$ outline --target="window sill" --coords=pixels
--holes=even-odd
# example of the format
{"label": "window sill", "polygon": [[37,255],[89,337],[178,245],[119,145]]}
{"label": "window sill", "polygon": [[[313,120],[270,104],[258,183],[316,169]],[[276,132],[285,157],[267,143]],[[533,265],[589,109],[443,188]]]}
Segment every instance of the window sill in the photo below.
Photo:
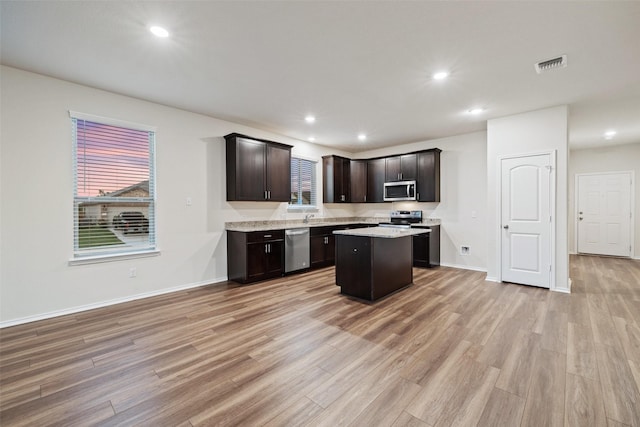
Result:
{"label": "window sill", "polygon": [[87,256],[83,257],[73,258],[68,261],[69,266],[101,263],[132,259],[159,256],[161,251],[157,250],[146,250],[148,251],[133,252],[103,255]]}
{"label": "window sill", "polygon": [[291,212],[304,213],[311,212],[315,213],[319,212],[319,210],[317,206],[305,205],[288,205],[287,208],[287,212]]}

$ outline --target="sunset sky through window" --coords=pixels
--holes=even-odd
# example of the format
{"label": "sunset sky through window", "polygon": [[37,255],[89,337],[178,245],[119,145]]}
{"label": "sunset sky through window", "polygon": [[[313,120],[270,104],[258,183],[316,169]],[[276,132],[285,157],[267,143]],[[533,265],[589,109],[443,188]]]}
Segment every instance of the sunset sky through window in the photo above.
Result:
{"label": "sunset sky through window", "polygon": [[149,132],[145,131],[130,129],[77,119],[77,147],[76,151],[77,171],[77,197],[96,197],[116,191],[149,179],[150,160],[149,155]]}

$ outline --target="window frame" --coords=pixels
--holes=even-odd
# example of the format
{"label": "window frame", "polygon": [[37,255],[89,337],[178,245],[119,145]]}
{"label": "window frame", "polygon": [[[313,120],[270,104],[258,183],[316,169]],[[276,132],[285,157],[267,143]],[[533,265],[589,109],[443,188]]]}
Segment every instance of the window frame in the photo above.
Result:
{"label": "window frame", "polygon": [[[156,210],[157,206],[156,185],[156,128],[151,126],[115,119],[77,112],[69,111],[72,130],[72,150],[73,196],[72,255],[69,261],[69,265],[74,265],[159,255],[157,244]],[[114,126],[131,130],[147,132],[149,140],[148,157],[149,161],[148,188],[148,197],[126,197],[78,196],[78,121],[86,121],[109,126]],[[147,243],[136,247],[105,246],[83,249],[79,248],[79,229],[80,223],[79,208],[82,203],[93,203],[105,205],[112,205],[125,203],[142,204],[147,204],[149,225],[149,231]]]}
{"label": "window frame", "polygon": [[[318,186],[317,171],[318,161],[300,156],[292,155],[290,160],[296,159],[300,161],[310,162],[311,166],[311,189],[310,193],[311,199],[308,205],[300,203],[293,204],[290,199],[287,205],[287,211],[292,212],[318,212]],[[291,168],[291,175],[290,180],[292,180],[294,171],[293,166]],[[300,176],[300,165],[298,168],[298,176]],[[298,185],[298,193],[300,192],[300,185]],[[301,200],[300,194],[298,194],[298,200]]]}

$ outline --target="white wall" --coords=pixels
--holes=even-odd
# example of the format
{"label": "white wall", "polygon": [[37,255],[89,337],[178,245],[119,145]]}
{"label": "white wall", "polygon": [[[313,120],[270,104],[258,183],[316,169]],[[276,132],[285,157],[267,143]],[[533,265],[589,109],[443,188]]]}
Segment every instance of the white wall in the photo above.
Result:
{"label": "white wall", "polygon": [[640,258],[640,186],[638,182],[640,175],[640,142],[632,144],[577,150],[571,150],[569,160],[569,246],[571,254],[576,252],[576,229],[575,198],[576,174],[602,172],[633,171],[635,175],[635,205],[632,209],[634,217],[635,238],[634,245],[634,258]]}
{"label": "white wall", "polygon": [[[441,231],[441,263],[445,265],[485,271],[487,262],[486,253],[486,224],[487,196],[486,132],[478,132],[463,135],[415,143],[358,153],[357,158],[368,158],[398,154],[432,148],[441,148],[441,203],[400,202],[373,204],[355,204],[356,216],[388,216],[389,210],[422,210],[425,217],[439,218],[442,222]],[[460,249],[462,245],[470,247],[470,255],[460,255]]]}
{"label": "white wall", "polygon": [[[247,219],[269,219],[298,218],[303,214],[286,214],[286,203],[226,203],[224,134],[237,132],[294,145],[293,152],[319,161],[317,173],[321,177],[321,156],[332,153],[348,155],[322,146],[305,143],[232,123],[3,66],[0,70],[1,83],[0,210],[0,326],[124,300],[129,298],[224,280],[226,276],[226,240],[223,222]],[[157,238],[160,256],[85,265],[68,266],[73,247],[72,140],[69,110],[156,126],[157,176]],[[353,208],[329,205],[320,209],[324,216],[351,215]],[[130,267],[137,267],[137,278],[128,278]],[[192,206],[186,206],[186,197],[192,198]]]}
{"label": "white wall", "polygon": [[[6,325],[196,285],[216,282],[226,279],[226,240],[223,223],[229,221],[302,218],[303,213],[287,213],[286,203],[264,202],[226,202],[224,134],[237,132],[294,145],[293,154],[317,160],[318,192],[322,194],[321,155],[338,154],[353,158],[393,154],[435,147],[442,148],[442,203],[356,205],[320,204],[316,217],[387,215],[391,209],[422,209],[426,215],[442,219],[442,263],[484,270],[486,239],[486,136],[484,132],[424,142],[354,155],[314,144],[307,143],[220,120],[3,66],[0,70],[1,81],[0,212],[0,325]],[[159,256],[86,265],[68,266],[72,253],[72,146],[69,110],[156,126],[157,176],[157,216]],[[471,255],[459,256],[459,245],[471,246]],[[131,267],[137,267],[137,277],[132,279],[127,276]],[[186,197],[192,198],[192,206],[186,206]]]}
{"label": "white wall", "polygon": [[567,202],[568,194],[567,180],[568,172],[568,124],[567,120],[568,112],[567,105],[550,108],[487,121],[487,140],[488,230],[488,249],[487,278],[493,281],[500,277],[500,265],[499,240],[501,236],[500,221],[500,210],[497,204],[500,178],[500,156],[536,153],[555,150],[556,155],[556,207],[555,218],[556,234],[555,257],[555,290],[565,291],[569,290],[568,263],[568,228],[567,224],[568,210]]}

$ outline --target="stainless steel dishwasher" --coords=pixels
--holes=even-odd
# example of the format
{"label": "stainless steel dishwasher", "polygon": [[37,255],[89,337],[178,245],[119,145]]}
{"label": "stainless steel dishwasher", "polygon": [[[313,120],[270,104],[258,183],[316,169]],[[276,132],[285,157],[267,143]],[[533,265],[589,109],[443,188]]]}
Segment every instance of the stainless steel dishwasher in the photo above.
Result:
{"label": "stainless steel dishwasher", "polygon": [[296,228],[294,229],[285,229],[285,273],[303,269],[310,267],[310,247],[309,228]]}

